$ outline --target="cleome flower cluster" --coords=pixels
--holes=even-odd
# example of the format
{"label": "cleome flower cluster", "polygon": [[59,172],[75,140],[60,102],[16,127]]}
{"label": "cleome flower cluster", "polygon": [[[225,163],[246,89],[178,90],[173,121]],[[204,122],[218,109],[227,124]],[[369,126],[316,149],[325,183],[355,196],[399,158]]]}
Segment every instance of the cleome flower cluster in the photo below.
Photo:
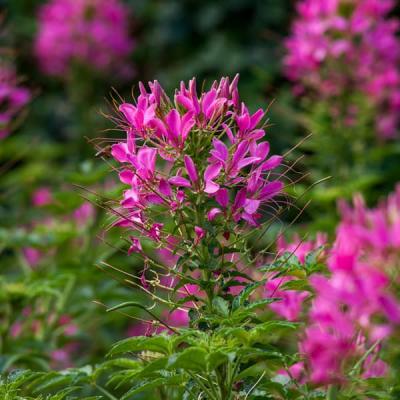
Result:
{"label": "cleome flower cluster", "polygon": [[74,64],[84,65],[98,72],[105,73],[115,73],[123,77],[129,77],[133,71],[127,59],[134,47],[134,42],[129,35],[128,10],[119,0],[51,0],[40,8],[38,20],[38,31],[35,44],[35,54],[44,73],[62,77],[66,75]]}
{"label": "cleome flower cluster", "polygon": [[[141,252],[140,236],[165,245],[174,252],[182,244],[198,245],[217,225],[226,239],[243,225],[258,226],[267,208],[284,186],[276,169],[282,163],[282,157],[269,155],[270,150],[261,121],[266,113],[260,109],[251,114],[245,104],[240,102],[237,88],[238,76],[231,82],[228,78],[222,78],[220,82],[214,82],[209,90],[198,95],[195,78],[187,86],[183,82],[171,101],[157,81],[149,83],[149,91],[140,83],[140,94],[135,104],[124,103],[119,106],[127,138],[113,145],[111,152],[114,159],[120,163],[119,174],[120,180],[128,186],[123,195],[117,224],[133,229],[137,234],[132,240],[130,252]],[[174,221],[174,231],[167,233],[168,228],[163,220],[166,216]]]}
{"label": "cleome flower cluster", "polygon": [[[310,282],[315,292],[315,297],[308,312],[308,323],[298,348],[306,361],[295,364],[290,371],[291,375],[303,383],[308,380],[320,385],[345,383],[352,373],[356,373],[367,379],[385,375],[388,371],[388,366],[380,357],[381,349],[393,334],[400,323],[400,301],[394,295],[399,284],[397,271],[399,263],[400,195],[400,187],[377,207],[369,210],[360,195],[355,196],[353,208],[344,202],[339,203],[342,219],[337,229],[335,242],[330,250],[326,250],[329,276],[318,274],[311,276]],[[275,289],[274,294],[283,300],[273,304],[273,310],[288,319],[297,319],[301,305],[306,296],[303,292],[286,291],[276,288],[273,280],[266,285],[270,292]],[[318,247],[317,242],[313,248],[311,241],[301,244],[297,239],[292,245],[286,245],[285,248],[294,251],[302,263],[305,257],[302,248],[308,252]]]}
{"label": "cleome flower cluster", "polygon": [[[399,126],[400,94],[400,43],[397,36],[399,29],[399,20],[389,17],[395,6],[395,0],[301,0],[297,7],[298,16],[293,25],[291,35],[286,42],[287,54],[284,60],[284,66],[288,77],[297,84],[297,93],[311,92],[326,99],[332,100],[358,93],[369,100],[376,116],[376,130],[382,138],[393,138]],[[354,116],[354,104],[347,110],[338,112]]]}

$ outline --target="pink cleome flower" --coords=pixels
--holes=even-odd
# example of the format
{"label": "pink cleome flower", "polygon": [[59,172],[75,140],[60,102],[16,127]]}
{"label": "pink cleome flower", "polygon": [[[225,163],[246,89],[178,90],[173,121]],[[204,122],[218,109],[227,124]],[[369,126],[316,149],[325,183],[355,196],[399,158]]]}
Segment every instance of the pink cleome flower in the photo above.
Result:
{"label": "pink cleome flower", "polygon": [[[306,298],[309,297],[309,293],[305,291],[283,289],[284,284],[298,278],[292,276],[276,277],[273,277],[266,282],[264,296],[266,297],[281,299],[269,305],[270,309],[279,315],[290,321],[295,321],[299,319],[303,307],[303,303]],[[315,241],[301,241],[297,235],[291,243],[286,243],[282,236],[278,241],[278,255],[282,255],[287,252],[289,258],[292,254],[297,257],[300,263],[304,264],[307,255],[316,250],[325,244],[327,239],[325,235],[319,233]]]}
{"label": "pink cleome flower", "polygon": [[[389,17],[396,4],[394,0],[299,0],[297,7],[298,15],[293,24],[291,36],[286,41],[287,54],[284,60],[284,66],[287,76],[297,84],[296,90],[298,93],[311,92],[325,99],[330,99],[333,109],[336,100],[342,96],[358,93],[370,101],[370,105],[376,112],[376,128],[381,138],[393,138],[400,125],[400,42],[397,36],[399,29],[399,20]],[[349,104],[347,120],[350,124],[354,117],[354,105]]]}
{"label": "pink cleome flower", "polygon": [[341,203],[342,221],[337,229],[336,240],[328,258],[330,276],[315,275],[311,280],[312,285],[317,293],[309,313],[310,320],[299,350],[304,354],[311,373],[310,377],[313,382],[322,384],[345,381],[346,373],[368,349],[373,350],[372,356],[366,359],[363,365],[363,376],[367,378],[381,376],[387,372],[387,366],[379,357],[379,350],[396,325],[400,324],[400,301],[392,294],[393,272],[397,267],[400,244],[398,238],[398,231],[400,224],[400,186],[396,192],[374,209],[367,209],[361,197],[356,195],[353,209],[345,203]]}
{"label": "pink cleome flower", "polygon": [[32,202],[33,206],[38,207],[40,207],[48,205],[52,203],[53,201],[53,196],[51,190],[47,187],[41,187],[37,189],[33,192],[32,198]]}
{"label": "pink cleome flower", "polygon": [[[111,154],[121,166],[119,176],[122,183],[128,185],[128,189],[124,192],[119,217],[122,213],[127,217],[119,218],[117,225],[129,227],[140,235],[157,243],[162,241],[173,249],[180,245],[170,235],[165,234],[164,223],[151,217],[151,210],[153,206],[164,210],[166,215],[177,215],[188,208],[190,198],[195,195],[203,203],[207,204],[204,214],[208,220],[201,221],[188,232],[195,246],[207,237],[206,223],[216,223],[219,216],[238,224],[258,225],[262,215],[262,208],[271,201],[282,190],[283,184],[274,170],[281,164],[282,156],[269,156],[269,143],[264,140],[265,132],[259,125],[265,113],[261,109],[251,114],[245,105],[238,100],[237,76],[231,83],[227,77],[213,83],[210,89],[198,96],[195,78],[190,81],[188,87],[182,82],[172,102],[157,81],[149,83],[150,92],[140,83],[140,94],[135,104],[123,103],[119,108],[125,120],[124,127],[127,133],[126,140],[113,144]],[[141,251],[141,247],[135,241],[129,252]]]}
{"label": "pink cleome flower", "polygon": [[128,17],[129,12],[126,6],[118,0],[51,0],[40,8],[38,22],[39,26],[35,44],[35,52],[43,71],[48,74],[62,77],[67,74],[73,64],[82,64],[99,72],[116,73],[123,77],[130,77],[132,70],[128,58],[134,47],[134,42],[129,35]]}

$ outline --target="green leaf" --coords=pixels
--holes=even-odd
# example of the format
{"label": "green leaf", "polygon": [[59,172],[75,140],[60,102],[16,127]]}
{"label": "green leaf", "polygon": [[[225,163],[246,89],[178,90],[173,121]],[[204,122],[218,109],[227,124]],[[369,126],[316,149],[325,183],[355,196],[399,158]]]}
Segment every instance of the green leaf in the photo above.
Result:
{"label": "green leaf", "polygon": [[213,307],[218,314],[224,317],[227,317],[229,314],[229,302],[220,297],[215,297],[212,302]]}
{"label": "green leaf", "polygon": [[[245,310],[249,312],[259,308],[265,307],[267,305],[281,300],[281,298],[265,298],[267,299],[258,300],[250,303],[244,307],[244,311]],[[241,310],[238,310],[234,313],[238,313],[242,311]]]}
{"label": "green leaf", "polygon": [[269,340],[272,334],[278,334],[283,331],[290,330],[295,330],[300,324],[296,323],[285,321],[268,321],[257,326],[250,330],[250,340],[253,344],[258,342],[263,343]]}
{"label": "green leaf", "polygon": [[230,361],[233,361],[235,357],[235,353],[231,352],[227,353],[221,350],[217,350],[208,354],[207,359],[207,370],[210,371],[214,370],[220,366],[221,365]]}
{"label": "green leaf", "polygon": [[131,352],[151,351],[156,353],[169,354],[171,353],[171,345],[170,347],[171,337],[164,335],[158,335],[151,337],[141,336],[129,338],[116,343],[111,349],[107,356],[112,356],[116,354]]}
{"label": "green leaf", "polygon": [[291,290],[306,291],[310,291],[311,293],[312,289],[309,284],[308,280],[304,279],[293,279],[283,284],[281,287],[282,290]]}
{"label": "green leaf", "polygon": [[200,347],[191,347],[186,349],[179,353],[174,354],[169,358],[167,367],[170,369],[179,369],[190,370],[205,371],[207,366],[207,357],[208,353],[204,348]]}
{"label": "green leaf", "polygon": [[128,400],[133,396],[139,393],[164,386],[177,386],[183,384],[186,380],[185,375],[173,375],[173,376],[162,378],[157,378],[146,383],[140,382],[137,386],[133,388],[129,391],[123,396],[122,396],[121,400]]}
{"label": "green leaf", "polygon": [[248,343],[250,335],[249,331],[241,327],[231,327],[229,328],[223,328],[218,331],[218,334],[225,338],[226,340],[237,339],[240,343],[244,344]]}
{"label": "green leaf", "polygon": [[42,377],[36,380],[30,385],[33,389],[32,392],[40,394],[51,389],[61,388],[63,386],[67,386],[71,385],[74,381],[70,378],[72,377],[60,375],[56,373],[49,373],[51,374],[46,374]]}
{"label": "green leaf", "polygon": [[240,292],[238,296],[235,297],[233,302],[232,305],[232,310],[234,311],[241,307],[244,303],[257,288],[264,285],[265,284],[265,280],[261,280],[261,281],[249,284]]}
{"label": "green leaf", "polygon": [[94,373],[94,378],[97,379],[101,373],[105,372],[109,369],[117,368],[128,369],[132,370],[140,368],[142,364],[138,361],[126,358],[120,358],[116,359],[110,360],[104,362],[98,366],[97,367]]}

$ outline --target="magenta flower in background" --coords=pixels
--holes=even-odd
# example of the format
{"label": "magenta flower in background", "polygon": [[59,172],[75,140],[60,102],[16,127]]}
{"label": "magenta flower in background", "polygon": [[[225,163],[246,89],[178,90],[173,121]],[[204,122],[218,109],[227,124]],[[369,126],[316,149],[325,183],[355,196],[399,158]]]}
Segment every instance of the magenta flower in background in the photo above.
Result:
{"label": "magenta flower in background", "polygon": [[[287,54],[284,60],[286,75],[297,84],[295,91],[299,94],[311,93],[323,98],[332,100],[333,109],[336,100],[347,93],[347,97],[357,92],[368,100],[376,115],[376,129],[381,138],[391,138],[395,136],[400,124],[400,57],[399,20],[389,17],[395,6],[395,0],[300,0],[297,5],[297,17],[293,24],[291,36],[286,41]],[[349,104],[348,115],[354,114],[353,105]]]}
{"label": "magenta flower in background", "polygon": [[289,290],[281,287],[285,285],[284,284],[294,279],[290,277],[279,277],[281,278],[269,279],[265,286],[265,297],[280,299],[269,306],[274,312],[283,317],[289,321],[296,321],[301,313],[303,301],[309,296],[309,293],[305,291]]}
{"label": "magenta flower in background", "polygon": [[[285,283],[298,279],[294,276],[287,276],[274,278],[273,275],[265,285],[264,297],[281,299],[269,305],[269,306],[274,312],[290,321],[297,321],[303,308],[303,303],[306,298],[309,297],[309,293],[305,291],[293,290],[289,290],[284,288]],[[325,244],[327,240],[326,236],[322,234],[318,234],[315,241],[301,241],[298,236],[294,237],[292,243],[286,243],[282,236],[280,237],[277,244],[277,256],[287,254],[289,258],[292,255],[297,257],[301,264],[305,263],[306,256],[312,252],[320,248]]]}
{"label": "magenta flower in background", "polygon": [[83,227],[87,225],[93,220],[95,213],[95,208],[90,202],[86,201],[83,204],[72,212],[72,217],[77,226]]}
{"label": "magenta flower in background", "polygon": [[393,269],[400,250],[400,183],[396,188],[395,192],[390,195],[375,208],[371,209],[367,208],[363,199],[359,194],[355,196],[353,202],[353,208],[343,201],[339,203],[342,220],[339,228],[343,237],[354,245],[362,254],[363,258],[367,259],[378,265],[385,265],[386,268]]}
{"label": "magenta flower in background", "polygon": [[22,250],[23,255],[26,261],[31,268],[34,268],[39,265],[41,261],[43,256],[43,252],[35,248],[31,247],[24,247]]}
{"label": "magenta flower in background", "polygon": [[[26,227],[29,231],[38,226],[42,226],[49,230],[56,229],[61,224],[67,223],[70,224],[76,228],[79,234],[84,233],[94,220],[96,213],[95,207],[89,201],[84,201],[80,206],[64,215],[58,216],[53,215],[48,211],[44,217],[31,223],[31,225]],[[33,269],[39,266],[45,260],[51,256],[54,257],[57,253],[57,248],[46,248],[22,247],[22,253],[27,264]],[[45,186],[43,186],[36,189],[33,193],[31,199],[32,205],[38,209],[54,203],[56,203],[54,195],[50,188]],[[70,242],[79,247],[82,240],[81,237],[77,237]]]}
{"label": "magenta flower in background", "polygon": [[51,191],[48,187],[41,187],[37,189],[33,192],[32,198],[32,202],[33,206],[38,207],[40,207],[48,205],[52,203],[53,201],[53,197]]}
{"label": "magenta flower in background", "polygon": [[353,208],[344,203],[340,205],[342,220],[338,227],[334,245],[328,256],[329,276],[316,275],[311,278],[311,283],[317,293],[309,314],[309,324],[305,331],[305,335],[299,350],[304,354],[310,373],[311,380],[316,383],[325,384],[344,381],[347,372],[368,349],[373,349],[373,357],[368,357],[363,364],[363,376],[367,378],[382,376],[387,372],[387,366],[379,357],[380,349],[395,327],[400,324],[400,302],[394,295],[392,286],[397,283],[392,277],[398,268],[400,215],[400,187],[375,209],[368,209],[360,196],[355,196]]}
{"label": "magenta flower in background", "polygon": [[13,127],[13,124],[20,113],[30,100],[31,98],[31,93],[27,88],[20,85],[17,75],[11,65],[1,62],[0,65],[0,140],[9,135]]}
{"label": "magenta flower in background", "polygon": [[125,5],[118,0],[51,0],[40,8],[38,20],[38,31],[35,44],[35,52],[42,70],[47,74],[61,77],[68,73],[73,64],[82,64],[102,73],[115,73],[124,78],[130,77],[133,71],[128,58],[134,47],[134,42],[130,36],[128,23],[129,11]]}
{"label": "magenta flower in background", "polygon": [[[67,314],[63,314],[57,319],[56,324],[58,335],[54,335],[55,341],[46,352],[50,360],[52,368],[59,369],[65,369],[73,366],[73,359],[82,344],[76,338],[80,328],[74,321],[71,316]],[[47,315],[47,321],[41,318],[40,307],[35,308],[25,307],[17,318],[10,327],[8,333],[11,339],[15,340],[19,339],[28,340],[32,343],[37,339],[42,339],[41,336],[46,324],[51,323],[55,315]],[[53,347],[55,344],[56,348]]]}

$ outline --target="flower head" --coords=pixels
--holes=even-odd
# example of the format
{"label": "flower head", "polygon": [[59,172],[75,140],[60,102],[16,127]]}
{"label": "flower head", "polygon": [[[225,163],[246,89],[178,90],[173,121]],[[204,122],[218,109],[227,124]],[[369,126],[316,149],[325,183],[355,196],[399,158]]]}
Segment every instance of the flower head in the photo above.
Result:
{"label": "flower head", "polygon": [[[306,357],[311,374],[311,378],[315,383],[326,384],[343,381],[349,368],[369,350],[373,352],[373,357],[368,357],[363,364],[363,377],[379,377],[387,372],[386,364],[379,359],[380,346],[400,322],[400,303],[393,293],[391,278],[399,252],[399,245],[397,232],[400,219],[400,192],[398,187],[396,192],[374,209],[367,209],[361,196],[355,196],[353,208],[342,202],[340,206],[342,220],[337,229],[336,239],[328,258],[329,276],[316,275],[311,278],[311,283],[316,293],[309,315],[310,319],[300,350]],[[337,356],[339,351],[341,355],[340,361]]]}
{"label": "flower head", "polygon": [[[121,202],[121,208],[119,225],[129,226],[141,236],[165,244],[173,236],[173,232],[165,232],[168,226],[163,220],[172,217],[174,224],[183,225],[174,229],[182,233],[180,244],[188,240],[196,245],[208,239],[207,223],[218,224],[217,214],[224,215],[226,221],[238,227],[249,224],[257,226],[263,215],[263,206],[282,191],[283,185],[275,171],[281,163],[282,157],[269,155],[269,144],[264,140],[265,132],[261,124],[265,113],[261,109],[251,114],[243,103],[239,103],[236,77],[231,83],[227,77],[218,82],[214,82],[210,89],[198,95],[194,78],[187,87],[183,82],[171,101],[157,81],[149,83],[149,91],[140,83],[140,94],[135,104],[124,103],[119,108],[124,120],[123,126],[127,134],[126,139],[113,145],[110,153],[121,167],[119,176],[122,183],[128,186]],[[194,212],[197,216],[196,224],[190,219]],[[154,224],[159,225],[155,236]],[[131,217],[140,214],[140,219]]]}

